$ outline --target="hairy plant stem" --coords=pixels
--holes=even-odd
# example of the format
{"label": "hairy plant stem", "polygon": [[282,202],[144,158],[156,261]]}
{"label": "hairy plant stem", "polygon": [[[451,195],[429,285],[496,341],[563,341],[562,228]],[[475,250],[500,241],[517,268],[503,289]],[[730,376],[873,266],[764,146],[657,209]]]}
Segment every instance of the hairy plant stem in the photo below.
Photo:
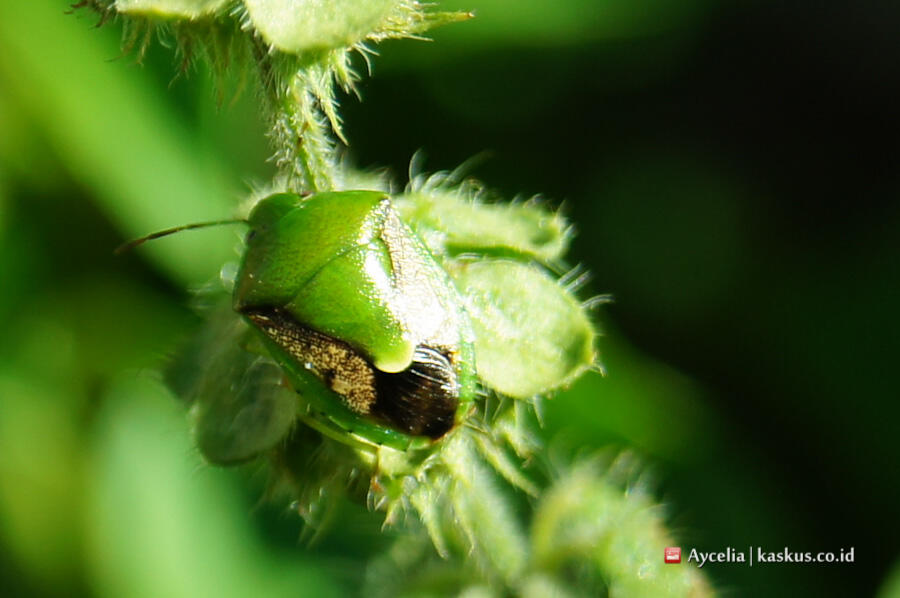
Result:
{"label": "hairy plant stem", "polygon": [[336,190],[341,186],[338,168],[337,146],[330,134],[335,125],[326,115],[334,101],[331,68],[325,64],[327,57],[311,57],[302,61],[270,50],[261,39],[254,37],[253,50],[262,86],[262,93],[271,124],[270,137],[275,149],[274,159],[289,190],[300,192]]}

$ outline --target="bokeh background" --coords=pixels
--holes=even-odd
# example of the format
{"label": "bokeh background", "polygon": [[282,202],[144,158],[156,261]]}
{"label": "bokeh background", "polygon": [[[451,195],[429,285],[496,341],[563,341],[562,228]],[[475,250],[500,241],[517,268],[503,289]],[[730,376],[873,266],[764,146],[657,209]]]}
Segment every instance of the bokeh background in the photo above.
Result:
{"label": "bokeh background", "polygon": [[[541,194],[564,209],[579,229],[571,257],[594,273],[585,293],[613,293],[616,302],[597,313],[606,335],[600,345],[608,376],[588,376],[547,405],[546,434],[553,444],[586,453],[602,447],[630,448],[642,456],[683,549],[855,550],[855,564],[708,565],[704,569],[725,596],[900,596],[900,472],[900,386],[896,380],[900,355],[900,216],[898,158],[900,79],[900,9],[897,4],[686,0],[451,0],[441,6],[477,10],[478,19],[434,32],[434,42],[392,42],[379,46],[373,74],[344,105],[350,162],[365,168],[388,168],[401,187],[415,151],[425,170],[451,169],[475,156],[471,173],[507,197]],[[206,468],[190,447],[182,406],[160,384],[157,365],[200,321],[189,308],[190,290],[215,277],[222,263],[235,257],[236,232],[214,229],[170,238],[120,258],[111,250],[123,240],[180,223],[228,217],[239,200],[273,174],[252,88],[235,99],[236,79],[219,95],[203,69],[172,79],[178,65],[170,49],[154,44],[140,66],[120,53],[118,24],[93,29],[96,19],[55,0],[7,0],[0,4],[0,500],[0,592],[4,595],[165,596],[346,595],[358,585],[360,562],[386,548],[376,515],[350,510],[337,530],[310,551],[300,539],[301,523],[285,504],[264,500],[260,473]]]}

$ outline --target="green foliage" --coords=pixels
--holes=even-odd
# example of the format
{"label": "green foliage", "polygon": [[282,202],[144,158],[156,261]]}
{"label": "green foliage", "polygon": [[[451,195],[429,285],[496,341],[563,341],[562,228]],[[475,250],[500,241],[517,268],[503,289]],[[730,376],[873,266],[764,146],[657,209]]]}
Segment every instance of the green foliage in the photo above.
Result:
{"label": "green foliage", "polygon": [[[174,41],[185,62],[206,61],[223,81],[232,68],[246,67],[258,83],[278,171],[270,188],[294,194],[335,191],[325,213],[301,228],[300,245],[278,238],[259,262],[250,240],[234,287],[235,307],[252,294],[247,288],[275,279],[278,293],[299,281],[289,259],[326,260],[314,275],[333,277],[324,295],[298,298],[297,294],[321,290],[305,283],[281,303],[302,324],[319,328],[358,351],[384,371],[393,371],[378,360],[398,361],[380,334],[371,344],[336,322],[350,311],[367,324],[365,332],[391,332],[389,319],[377,309],[377,294],[366,286],[377,276],[386,276],[399,302],[421,302],[423,286],[436,285],[458,299],[405,308],[406,318],[422,312],[460,313],[471,319],[474,355],[466,354],[468,326],[460,326],[461,380],[474,359],[479,397],[461,397],[460,422],[437,441],[394,442],[395,434],[376,421],[362,422],[339,415],[308,383],[303,364],[265,337],[251,336],[245,322],[227,308],[210,310],[208,327],[187,346],[169,373],[172,385],[190,405],[195,443],[211,463],[230,464],[262,456],[270,466],[274,489],[286,490],[312,529],[325,529],[345,498],[384,512],[387,524],[402,532],[394,547],[370,565],[366,580],[372,594],[397,595],[594,595],[605,590],[615,596],[706,596],[710,589],[691,569],[663,568],[660,550],[670,541],[648,499],[593,462],[551,467],[538,432],[537,409],[541,401],[596,366],[596,329],[574,293],[581,279],[576,269],[560,280],[571,230],[564,217],[537,201],[509,204],[487,200],[472,183],[458,184],[451,174],[420,178],[395,200],[403,221],[401,238],[413,248],[407,259],[391,253],[376,260],[383,270],[352,260],[352,250],[339,243],[331,252],[327,243],[366,234],[367,224],[354,218],[349,183],[359,178],[338,161],[338,139],[342,139],[335,89],[353,90],[357,75],[349,68],[352,52],[368,52],[367,44],[390,38],[417,37],[433,26],[468,18],[468,13],[441,13],[412,0],[343,0],[325,5],[301,0],[246,0],[242,2],[143,0],[107,2],[87,2],[105,18],[122,18],[126,43],[142,55],[154,34]],[[228,282],[208,299],[214,304],[230,290]],[[347,292],[334,294],[337,279],[351,281]],[[408,280],[396,273],[407,264],[415,264]],[[286,216],[280,214],[266,226],[279,227]],[[372,180],[370,187],[385,189],[387,181]],[[250,223],[254,229],[259,212],[251,212]],[[256,205],[267,209],[274,195]],[[251,568],[234,576],[255,576]]]}
{"label": "green foliage", "polygon": [[548,392],[568,384],[594,364],[594,330],[581,305],[554,280],[537,268],[512,261],[485,260],[468,262],[460,261],[446,265],[467,299],[467,307],[474,323],[476,356],[479,375],[486,385],[502,394],[522,399]]}
{"label": "green foliage", "polygon": [[294,424],[297,413],[295,393],[281,384],[283,374],[277,364],[246,349],[253,335],[244,322],[234,317],[229,303],[209,314],[210,322],[185,351],[181,360],[174,362],[168,377],[174,389],[192,405],[191,413],[197,446],[207,460],[219,464],[232,464],[246,461],[278,446]]}
{"label": "green foliage", "polygon": [[115,0],[114,5],[116,11],[123,14],[154,17],[195,19],[213,14],[227,5],[230,0]]}
{"label": "green foliage", "polygon": [[467,18],[467,13],[439,13],[428,10],[429,6],[414,0],[338,0],[325,4],[311,0],[245,0],[246,9],[253,25],[267,42],[282,52],[298,54],[326,49],[353,47],[366,41],[379,41],[390,38],[413,37],[439,25]]}
{"label": "green foliage", "polygon": [[[187,598],[203,595],[215,588],[218,595],[239,597],[258,593],[269,596],[296,596],[298,588],[313,588],[315,595],[339,596],[337,589],[321,570],[281,554],[272,554],[239,513],[245,506],[228,499],[206,500],[227,493],[227,481],[208,470],[197,476],[198,462],[185,457],[191,454],[190,438],[181,429],[182,414],[157,400],[166,394],[159,382],[132,374],[122,377],[109,391],[109,407],[98,415],[98,434],[91,464],[96,473],[87,491],[89,532],[86,549],[102,593],[109,596],[155,597],[160,595]],[[155,524],[135,527],[127,520],[132,517]],[[155,442],[161,436],[168,438],[166,443]],[[124,503],[130,506],[127,511],[117,508]]]}
{"label": "green foliage", "polygon": [[488,203],[479,200],[477,194],[470,194],[449,186],[426,184],[398,197],[397,203],[402,215],[425,241],[433,254],[452,256],[467,252],[476,252],[480,255],[538,260],[543,263],[554,263],[563,258],[568,245],[569,229],[567,222],[559,215],[534,204]]}

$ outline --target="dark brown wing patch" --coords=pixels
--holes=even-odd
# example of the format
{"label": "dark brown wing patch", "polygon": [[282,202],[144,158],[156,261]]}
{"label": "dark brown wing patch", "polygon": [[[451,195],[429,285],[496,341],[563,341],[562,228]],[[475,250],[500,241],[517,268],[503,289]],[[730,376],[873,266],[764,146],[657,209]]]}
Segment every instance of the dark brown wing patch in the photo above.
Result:
{"label": "dark brown wing patch", "polygon": [[420,345],[415,351],[412,364],[405,370],[391,374],[376,370],[377,398],[372,408],[372,414],[381,418],[397,429],[411,435],[426,436],[436,439],[444,435],[454,426],[459,397],[459,388],[455,371],[448,358],[437,349]]}
{"label": "dark brown wing patch", "polygon": [[254,308],[243,311],[246,317],[301,365],[320,379],[332,390],[341,397],[347,407],[358,414],[371,416],[399,431],[415,436],[426,436],[436,440],[453,428],[459,399],[459,387],[455,370],[445,351],[422,345],[416,348],[411,365],[399,373],[386,373],[378,370],[348,344],[301,325],[288,312],[278,308]]}

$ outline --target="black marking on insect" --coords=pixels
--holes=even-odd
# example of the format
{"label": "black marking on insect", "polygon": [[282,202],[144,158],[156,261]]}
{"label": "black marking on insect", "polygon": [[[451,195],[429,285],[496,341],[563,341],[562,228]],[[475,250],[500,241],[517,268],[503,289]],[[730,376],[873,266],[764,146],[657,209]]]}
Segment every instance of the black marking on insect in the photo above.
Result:
{"label": "black marking on insect", "polygon": [[453,428],[459,400],[459,387],[452,361],[452,353],[443,348],[420,345],[416,347],[411,365],[401,372],[389,373],[379,370],[347,343],[301,325],[284,309],[273,307],[253,307],[242,312],[265,334],[343,399],[345,407],[356,413],[379,420],[393,428],[408,434],[438,439]]}
{"label": "black marking on insect", "polygon": [[420,345],[416,349],[410,367],[398,373],[390,374],[376,370],[377,399],[372,411],[402,431],[413,435],[422,435],[438,439],[453,428],[459,400],[459,390],[454,369],[447,355],[436,348]]}

